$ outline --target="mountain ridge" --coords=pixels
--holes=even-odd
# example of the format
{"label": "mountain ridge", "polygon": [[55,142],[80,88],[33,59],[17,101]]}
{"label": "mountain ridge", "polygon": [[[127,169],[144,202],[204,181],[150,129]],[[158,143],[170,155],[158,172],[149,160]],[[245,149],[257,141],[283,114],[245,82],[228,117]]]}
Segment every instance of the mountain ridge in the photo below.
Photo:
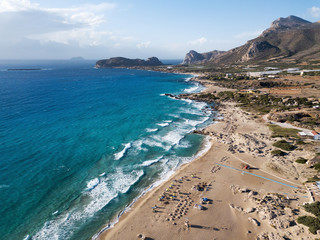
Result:
{"label": "mountain ridge", "polygon": [[[320,22],[310,22],[298,17],[292,15],[285,18],[278,18],[271,23],[270,27],[263,31],[262,35],[248,41],[244,44],[240,46],[216,55],[208,59],[199,60],[190,58],[190,52],[186,54],[185,60],[182,64],[213,64],[217,65],[228,64],[232,64],[241,62],[270,61],[276,60],[287,61],[297,60],[320,59]],[[208,53],[201,53],[200,56],[204,56]],[[196,55],[197,51],[192,53]]]}

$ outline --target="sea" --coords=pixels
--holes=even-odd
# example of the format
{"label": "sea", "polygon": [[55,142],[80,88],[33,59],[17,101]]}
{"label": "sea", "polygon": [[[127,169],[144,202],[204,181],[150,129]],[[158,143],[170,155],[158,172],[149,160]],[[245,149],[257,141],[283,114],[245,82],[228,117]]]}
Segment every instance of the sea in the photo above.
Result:
{"label": "sea", "polygon": [[168,178],[184,163],[190,162],[209,148],[209,141],[203,136],[192,133],[196,129],[200,129],[213,122],[214,114],[206,103],[170,98],[165,93],[174,94],[200,92],[204,87],[190,80],[192,76],[179,74],[125,69],[94,69],[95,61],[88,60],[76,61],[67,60],[61,61],[0,61],[0,239],[94,239],[99,231],[112,226],[121,214],[139,197]]}

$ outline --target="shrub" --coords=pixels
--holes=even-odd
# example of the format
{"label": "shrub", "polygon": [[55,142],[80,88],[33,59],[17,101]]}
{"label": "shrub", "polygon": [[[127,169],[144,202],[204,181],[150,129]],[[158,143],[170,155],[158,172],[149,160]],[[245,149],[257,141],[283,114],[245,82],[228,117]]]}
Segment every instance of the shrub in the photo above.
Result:
{"label": "shrub", "polygon": [[306,145],[307,143],[301,140],[300,140],[295,143],[298,145]]}
{"label": "shrub", "polygon": [[316,163],[314,166],[314,169],[318,171],[320,171],[320,163]]}
{"label": "shrub", "polygon": [[316,174],[315,176],[314,176],[310,178],[308,178],[307,182],[315,182],[320,180]]}
{"label": "shrub", "polygon": [[311,213],[318,217],[320,217],[320,202],[318,201],[315,202],[310,204],[308,204],[308,203],[304,205],[304,207],[306,211]]}
{"label": "shrub", "polygon": [[294,162],[296,162],[301,164],[305,164],[308,160],[304,158],[300,157]]}
{"label": "shrub", "polygon": [[320,229],[320,220],[317,218],[310,216],[300,216],[297,220],[298,223],[301,224],[302,224],[309,227],[309,231],[314,234],[316,234],[316,231]]}
{"label": "shrub", "polygon": [[291,151],[295,149],[295,147],[284,140],[281,140],[276,142],[272,145],[286,151]]}
{"label": "shrub", "polygon": [[286,153],[280,150],[275,150],[271,151],[271,154],[275,156],[282,156],[286,155]]}
{"label": "shrub", "polygon": [[276,135],[286,137],[293,137],[298,138],[298,134],[299,130],[297,129],[287,128],[283,128],[277,125],[269,124],[268,126],[274,135]]}
{"label": "shrub", "polygon": [[306,211],[311,213],[315,215],[317,217],[309,216],[300,216],[297,220],[298,223],[309,227],[309,231],[314,234],[316,234],[317,230],[319,230],[320,228],[320,218],[319,220],[320,214],[320,202],[318,201],[310,204],[305,204],[304,207]]}

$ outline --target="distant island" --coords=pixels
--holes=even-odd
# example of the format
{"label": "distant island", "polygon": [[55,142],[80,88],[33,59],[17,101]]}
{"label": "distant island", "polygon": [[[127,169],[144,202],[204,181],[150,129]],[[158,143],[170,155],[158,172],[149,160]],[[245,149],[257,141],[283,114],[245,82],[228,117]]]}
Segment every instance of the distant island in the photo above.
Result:
{"label": "distant island", "polygon": [[40,68],[11,68],[6,70],[10,71],[32,71],[43,70]]}
{"label": "distant island", "polygon": [[86,60],[82,57],[80,56],[76,57],[73,57],[69,60],[74,61],[81,61]]}
{"label": "distant island", "polygon": [[137,59],[132,59],[121,57],[113,57],[115,58],[105,59],[97,61],[95,67],[98,68],[104,68],[123,67],[137,67],[156,66],[160,66],[164,64],[157,58],[155,57],[148,58],[147,60]]}

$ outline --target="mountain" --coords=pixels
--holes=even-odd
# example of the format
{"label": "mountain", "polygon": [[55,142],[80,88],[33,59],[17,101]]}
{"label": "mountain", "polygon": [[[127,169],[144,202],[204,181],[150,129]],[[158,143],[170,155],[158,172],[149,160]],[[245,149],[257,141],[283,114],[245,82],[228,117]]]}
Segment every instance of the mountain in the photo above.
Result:
{"label": "mountain", "polygon": [[199,53],[193,50],[192,50],[188,53],[187,53],[182,64],[200,64],[207,61],[211,60],[220,54],[224,52],[225,51],[221,51],[215,50],[210,52],[204,53]]}
{"label": "mountain", "polygon": [[295,16],[290,16],[286,18],[280,18],[272,22],[271,26],[267,29],[258,37],[249,41],[245,44],[239,47],[235,48],[211,58],[209,60],[200,62],[203,64],[214,64],[218,65],[225,64],[232,64],[242,62],[273,61],[272,60],[288,61],[320,59],[320,23],[318,22],[312,23],[310,22]]}
{"label": "mountain", "polygon": [[98,68],[103,68],[122,67],[135,67],[154,66],[159,66],[164,64],[157,58],[155,57],[148,58],[147,60],[137,59],[130,59],[122,57],[113,57],[115,58],[105,59],[97,61],[95,67]]}

